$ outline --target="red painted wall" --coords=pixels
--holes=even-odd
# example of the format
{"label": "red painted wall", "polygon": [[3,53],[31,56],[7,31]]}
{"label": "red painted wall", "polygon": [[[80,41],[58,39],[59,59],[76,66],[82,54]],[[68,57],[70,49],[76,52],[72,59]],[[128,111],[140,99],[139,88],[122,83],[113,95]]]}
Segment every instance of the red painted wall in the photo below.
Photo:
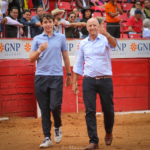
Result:
{"label": "red painted wall", "polygon": [[[36,107],[36,99],[34,93],[34,81],[35,65],[30,63],[29,63],[28,59],[21,59],[17,60],[0,60],[0,116],[11,116],[36,117],[37,112]],[[126,111],[141,110],[145,110],[150,109],[150,99],[149,95],[150,91],[150,79],[149,81],[150,73],[150,59],[146,58],[145,59],[141,58],[142,59],[112,59],[113,82],[114,88],[114,105],[115,111]],[[62,112],[77,112],[76,96],[72,93],[72,87],[65,87],[66,72],[64,67],[64,75],[63,79],[64,83],[63,90],[63,97]],[[83,78],[84,77],[80,76],[78,82],[79,91],[78,98],[78,105],[79,111],[85,111],[84,102],[83,104],[82,83]],[[96,107],[97,112],[101,112],[101,108],[99,96],[97,96],[97,109]]]}

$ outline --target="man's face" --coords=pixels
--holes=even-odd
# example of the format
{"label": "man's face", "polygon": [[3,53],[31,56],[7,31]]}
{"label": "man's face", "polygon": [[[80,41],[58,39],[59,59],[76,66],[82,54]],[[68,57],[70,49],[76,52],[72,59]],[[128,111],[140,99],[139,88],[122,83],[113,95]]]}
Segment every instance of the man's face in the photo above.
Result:
{"label": "man's face", "polygon": [[62,14],[60,13],[56,15],[56,18],[59,22],[61,20],[62,16]]}
{"label": "man's face", "polygon": [[37,13],[38,18],[39,17],[44,13],[44,9],[42,8],[38,8],[36,13]]}
{"label": "man's face", "polygon": [[99,24],[97,20],[94,18],[92,18],[88,20],[87,25],[86,27],[90,35],[97,35],[98,33]]}
{"label": "man's face", "polygon": [[70,23],[71,22],[75,22],[75,16],[76,18],[75,14],[71,14],[68,19]]}
{"label": "man's face", "polygon": [[146,8],[150,8],[150,2],[147,0],[144,2],[144,4]]}
{"label": "man's face", "polygon": [[135,14],[137,19],[139,20],[140,19],[142,15],[140,14]]}
{"label": "man's face", "polygon": [[25,21],[30,21],[31,17],[31,13],[30,12],[27,12],[24,14],[24,18],[27,20]]}
{"label": "man's face", "polygon": [[46,33],[48,33],[53,31],[54,21],[51,19],[47,19],[45,16],[42,23],[43,28]]}
{"label": "man's face", "polygon": [[14,10],[10,11],[10,16],[11,14],[12,18],[17,19],[18,15],[18,9],[12,9]]}

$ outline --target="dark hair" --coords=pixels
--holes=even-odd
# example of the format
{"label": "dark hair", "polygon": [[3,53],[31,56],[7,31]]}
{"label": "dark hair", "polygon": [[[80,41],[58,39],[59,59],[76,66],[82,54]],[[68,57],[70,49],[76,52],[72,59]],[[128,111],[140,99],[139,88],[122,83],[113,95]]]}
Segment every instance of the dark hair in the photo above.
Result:
{"label": "dark hair", "polygon": [[71,14],[74,14],[75,16],[77,15],[73,12],[70,12],[68,15],[69,18]]}
{"label": "dark hair", "polygon": [[12,8],[11,6],[10,12],[14,11],[13,10],[13,9],[17,9],[17,10],[19,9],[15,6],[13,6]]}
{"label": "dark hair", "polygon": [[49,13],[44,13],[46,14],[42,14],[40,18],[40,22],[42,23],[44,18],[48,19],[48,20],[52,19],[54,23],[54,16],[53,15]]}
{"label": "dark hair", "polygon": [[44,10],[43,6],[38,6],[36,9],[36,13],[38,9],[39,8],[43,8]]}
{"label": "dark hair", "polygon": [[[72,10],[77,9],[78,13],[79,11],[79,9],[77,8],[75,8]],[[77,17],[79,17],[79,13],[78,15]]]}
{"label": "dark hair", "polygon": [[140,2],[142,7],[142,3],[140,0],[136,0],[134,4],[133,3],[133,8],[135,8],[135,4],[138,2]]}
{"label": "dark hair", "polygon": [[31,13],[31,11],[26,9],[27,10],[24,10],[23,14],[25,14],[27,12]]}

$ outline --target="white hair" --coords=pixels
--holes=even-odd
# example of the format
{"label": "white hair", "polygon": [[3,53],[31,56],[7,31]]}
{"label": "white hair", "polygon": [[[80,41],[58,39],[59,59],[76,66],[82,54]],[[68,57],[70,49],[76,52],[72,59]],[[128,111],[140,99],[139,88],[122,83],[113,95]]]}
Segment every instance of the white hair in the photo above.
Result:
{"label": "white hair", "polygon": [[143,25],[145,28],[149,28],[150,26],[150,20],[148,19],[144,19],[143,24]]}

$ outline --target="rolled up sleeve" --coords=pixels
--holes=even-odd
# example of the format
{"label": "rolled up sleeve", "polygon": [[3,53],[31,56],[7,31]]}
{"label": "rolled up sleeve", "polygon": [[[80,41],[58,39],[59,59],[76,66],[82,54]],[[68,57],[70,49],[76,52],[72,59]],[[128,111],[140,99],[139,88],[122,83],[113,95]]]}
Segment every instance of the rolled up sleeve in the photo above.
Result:
{"label": "rolled up sleeve", "polygon": [[78,50],[78,55],[76,63],[73,68],[73,71],[78,74],[83,75],[83,66],[84,60],[84,56],[82,48],[82,46],[80,43],[79,52]]}

